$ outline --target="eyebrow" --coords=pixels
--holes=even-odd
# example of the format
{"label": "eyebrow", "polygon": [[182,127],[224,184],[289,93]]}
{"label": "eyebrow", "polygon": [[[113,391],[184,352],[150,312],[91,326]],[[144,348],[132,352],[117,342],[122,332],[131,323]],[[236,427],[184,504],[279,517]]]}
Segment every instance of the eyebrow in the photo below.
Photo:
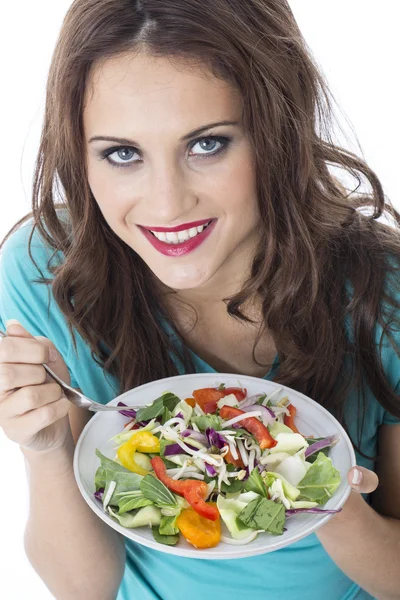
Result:
{"label": "eyebrow", "polygon": [[[220,121],[203,126],[187,134],[180,139],[180,141],[186,141],[191,138],[195,137],[210,129],[214,128],[218,126],[239,126],[239,122],[235,121]],[[105,136],[102,135],[98,136],[94,136],[90,138],[89,143],[97,141],[101,141],[116,142],[122,145],[127,145],[138,146],[139,144],[133,140],[126,138],[122,138],[111,136]]]}

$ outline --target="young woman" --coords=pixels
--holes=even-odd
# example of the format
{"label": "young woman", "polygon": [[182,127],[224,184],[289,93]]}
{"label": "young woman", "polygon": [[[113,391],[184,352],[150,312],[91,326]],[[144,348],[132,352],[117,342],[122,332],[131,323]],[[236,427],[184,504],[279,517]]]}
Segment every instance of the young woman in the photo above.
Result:
{"label": "young woman", "polygon": [[[1,261],[1,318],[9,336],[0,343],[0,424],[8,437],[19,444],[26,460],[30,490],[30,510],[25,539],[26,552],[34,568],[57,599],[180,600],[188,598],[310,600],[395,599],[400,588],[400,406],[398,392],[400,377],[398,275],[400,248],[397,213],[393,228],[377,220],[386,207],[380,181],[362,160],[334,145],[329,136],[329,94],[312,60],[285,0],[75,0],[64,22],[49,74],[46,111],[33,194],[33,217],[20,224],[4,244]],[[347,427],[357,452],[359,466],[348,474],[353,491],[342,511],[316,533],[278,552],[239,560],[207,561],[175,557],[132,543],[108,527],[88,508],[75,483],[72,467],[74,444],[90,416],[63,399],[59,386],[47,381],[41,362],[49,362],[59,375],[93,399],[106,403],[115,395],[148,381],[187,372],[231,372],[269,378],[306,393],[331,411]],[[331,174],[332,164],[371,184],[369,195],[350,193]]]}

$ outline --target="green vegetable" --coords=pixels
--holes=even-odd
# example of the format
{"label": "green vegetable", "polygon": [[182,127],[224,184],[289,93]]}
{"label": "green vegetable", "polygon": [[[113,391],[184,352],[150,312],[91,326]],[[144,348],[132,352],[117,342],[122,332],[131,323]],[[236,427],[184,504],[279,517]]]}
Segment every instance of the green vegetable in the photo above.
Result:
{"label": "green vegetable", "polygon": [[159,533],[162,535],[174,535],[179,534],[179,530],[176,524],[176,520],[179,515],[173,516],[162,516],[159,528]]}
{"label": "green vegetable", "polygon": [[133,528],[145,526],[152,526],[159,525],[161,521],[161,510],[153,506],[146,506],[134,512],[128,512],[120,515],[115,512],[109,506],[108,509],[110,515],[119,521],[120,525],[129,528]]}
{"label": "green vegetable", "polygon": [[300,495],[298,500],[307,500],[315,502],[321,505],[326,503],[336,490],[340,484],[341,480],[340,473],[333,465],[331,459],[325,456],[324,452],[319,452],[316,460],[311,466],[304,477],[297,486],[300,491]]}
{"label": "green vegetable", "polygon": [[178,404],[182,401],[176,395],[170,392],[167,392],[163,394],[162,398],[164,405],[169,411],[173,412],[173,411],[177,404]]}
{"label": "green vegetable", "polygon": [[260,398],[259,398],[253,403],[255,404],[262,405],[267,396],[265,393],[261,395]]}
{"label": "green vegetable", "polygon": [[184,416],[185,423],[188,424],[191,418],[193,413],[193,409],[188,403],[184,401],[180,401],[176,406],[172,412],[173,416],[175,416],[180,413]]}
{"label": "green vegetable", "polygon": [[236,479],[234,478],[230,478],[230,485],[228,485],[223,481],[221,484],[221,491],[226,494],[230,493],[231,494],[235,494],[239,492],[242,492],[245,488],[245,481]]}
{"label": "green vegetable", "polygon": [[120,499],[118,504],[119,508],[119,515],[133,510],[152,505],[154,503],[142,495],[137,497],[128,497]]}
{"label": "green vegetable", "polygon": [[172,418],[172,414],[170,410],[166,407],[164,407],[164,410],[162,416],[161,422],[163,425]]}
{"label": "green vegetable", "polygon": [[146,421],[157,417],[164,414],[164,409],[166,408],[171,412],[180,401],[180,399],[175,395],[171,393],[167,392],[157,399],[149,406],[142,408],[137,411],[136,417],[136,421],[139,422]]}
{"label": "green vegetable", "polygon": [[253,500],[258,497],[255,493],[249,492],[246,494],[242,494],[235,498],[224,498],[223,496],[219,495],[217,499],[217,506],[221,517],[233,538],[239,540],[248,537],[254,530],[254,528],[250,528],[243,524],[243,522],[238,521],[238,516],[245,507]]}
{"label": "green vegetable", "polygon": [[217,431],[221,430],[222,427],[220,418],[214,414],[209,414],[207,415],[203,415],[195,417],[192,417],[191,422],[198,426],[199,430],[204,431],[208,428],[212,428]]}
{"label": "green vegetable", "polygon": [[266,498],[259,497],[251,502],[242,510],[238,516],[239,520],[252,529],[269,531],[269,533],[281,535],[283,532],[285,520],[285,509],[283,505],[272,501]]}
{"label": "green vegetable", "polygon": [[140,488],[144,496],[158,505],[165,506],[176,506],[177,504],[175,498],[168,488],[160,481],[156,477],[150,474],[142,478],[142,480],[140,484]]}
{"label": "green vegetable", "polygon": [[268,428],[272,436],[272,437],[276,438],[276,436],[280,433],[288,433],[293,434],[293,432],[289,427],[278,421],[277,421],[268,426]]}
{"label": "green vegetable", "polygon": [[159,527],[152,527],[153,536],[156,542],[167,545],[171,545],[172,546],[177,544],[179,540],[179,535],[164,535],[160,534],[159,529]]}
{"label": "green vegetable", "polygon": [[250,475],[245,483],[244,488],[247,491],[251,491],[256,493],[264,497],[268,497],[266,485],[265,484],[257,467],[256,467],[251,471]]}
{"label": "green vegetable", "polygon": [[135,462],[140,466],[145,469],[149,471],[153,470],[151,463],[151,461],[148,455],[140,452],[135,452]]}
{"label": "green vegetable", "polygon": [[291,485],[283,476],[278,473],[274,472],[264,472],[264,479],[265,483],[268,488],[272,486],[275,480],[277,479],[281,480],[282,484],[283,491],[285,495],[288,499],[292,501],[296,501],[300,494],[299,489]]}
{"label": "green vegetable", "polygon": [[130,471],[118,463],[113,460],[108,458],[101,453],[97,448],[95,451],[97,456],[100,458],[101,464],[98,468],[95,475],[95,481],[96,491],[101,488],[105,488],[108,479],[106,471],[107,469],[113,472],[118,471],[128,473],[130,473]]}
{"label": "green vegetable", "polygon": [[270,449],[270,454],[281,452],[285,452],[291,455],[293,455],[300,450],[308,446],[308,444],[305,440],[300,434],[294,433],[292,431],[289,433],[278,433],[275,438],[277,445]]}
{"label": "green vegetable", "polygon": [[[313,463],[317,460],[318,454],[319,453],[314,453],[307,457],[307,462],[312,464]],[[313,445],[312,444],[321,440],[325,438],[305,438],[309,445]],[[323,453],[328,457],[330,453],[331,447],[327,447],[320,450]]]}

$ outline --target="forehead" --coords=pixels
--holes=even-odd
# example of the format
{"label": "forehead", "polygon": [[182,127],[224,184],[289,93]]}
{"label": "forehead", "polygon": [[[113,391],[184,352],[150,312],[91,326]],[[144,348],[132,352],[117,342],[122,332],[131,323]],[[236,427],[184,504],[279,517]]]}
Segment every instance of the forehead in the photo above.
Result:
{"label": "forehead", "polygon": [[204,66],[166,57],[155,57],[140,53],[133,52],[108,59],[93,66],[89,79],[87,88],[84,115],[85,125],[90,128],[100,121],[102,125],[114,120],[119,121],[128,119],[133,123],[146,122],[146,126],[155,119],[159,122],[171,123],[184,121],[197,124],[220,118],[224,119],[229,115],[237,115],[241,108],[240,94],[227,82],[216,77]]}

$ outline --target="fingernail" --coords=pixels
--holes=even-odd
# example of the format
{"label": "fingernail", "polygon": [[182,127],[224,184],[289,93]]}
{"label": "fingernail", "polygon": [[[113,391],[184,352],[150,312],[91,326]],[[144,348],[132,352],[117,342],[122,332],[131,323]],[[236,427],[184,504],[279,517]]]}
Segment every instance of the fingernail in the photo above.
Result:
{"label": "fingernail", "polygon": [[17,325],[21,326],[20,322],[18,320],[12,319],[10,319],[6,321],[6,328],[7,328],[12,325]]}
{"label": "fingernail", "polygon": [[361,483],[363,476],[362,472],[358,469],[354,469],[353,471],[352,482],[354,485],[358,485]]}
{"label": "fingernail", "polygon": [[49,358],[50,362],[54,362],[56,361],[58,356],[57,351],[52,348],[50,348],[49,354]]}

